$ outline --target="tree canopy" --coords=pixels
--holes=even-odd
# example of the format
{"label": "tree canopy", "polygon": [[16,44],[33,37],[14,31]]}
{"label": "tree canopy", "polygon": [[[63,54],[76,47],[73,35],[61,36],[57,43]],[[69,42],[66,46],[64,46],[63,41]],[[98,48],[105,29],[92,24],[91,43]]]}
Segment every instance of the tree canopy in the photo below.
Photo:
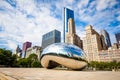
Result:
{"label": "tree canopy", "polygon": [[13,56],[12,53],[10,50],[2,49],[0,49],[0,66],[4,66],[9,67],[15,66],[17,61],[17,55],[14,54]]}
{"label": "tree canopy", "polygon": [[38,56],[35,54],[34,53],[30,54],[28,58],[20,58],[15,54],[11,54],[13,53],[9,50],[4,49],[0,49],[0,67],[41,67],[40,61],[38,60]]}

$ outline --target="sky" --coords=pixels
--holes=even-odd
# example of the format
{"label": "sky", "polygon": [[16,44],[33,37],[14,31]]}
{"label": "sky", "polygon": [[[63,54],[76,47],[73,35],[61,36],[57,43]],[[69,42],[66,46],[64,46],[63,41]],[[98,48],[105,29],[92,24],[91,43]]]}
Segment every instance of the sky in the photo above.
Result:
{"label": "sky", "polygon": [[55,29],[61,31],[61,36],[63,42],[63,8],[66,7],[72,10],[74,10],[74,16],[75,20],[76,32],[80,37],[82,40],[85,35],[85,27],[88,25],[92,25],[95,30],[99,33],[100,33],[100,30],[104,29],[109,33],[112,44],[116,42],[115,36],[114,34],[118,32],[120,32],[120,0],[0,0],[0,48],[5,48],[13,51],[14,52],[18,44],[19,45],[21,49],[23,44],[23,43],[27,41],[32,42],[32,46],[37,45],[37,46],[41,46],[42,39],[42,35],[46,33]]}

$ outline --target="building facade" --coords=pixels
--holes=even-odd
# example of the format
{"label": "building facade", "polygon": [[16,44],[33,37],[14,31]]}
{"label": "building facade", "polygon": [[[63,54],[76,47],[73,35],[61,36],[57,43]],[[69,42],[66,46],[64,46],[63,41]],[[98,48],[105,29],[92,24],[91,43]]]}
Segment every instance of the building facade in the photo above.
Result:
{"label": "building facade", "polygon": [[101,34],[104,38],[106,46],[109,47],[111,46],[111,41],[110,40],[109,33],[105,30],[101,30]]}
{"label": "building facade", "polygon": [[52,30],[54,31],[51,31],[47,33],[42,36],[42,48],[44,48],[53,43],[56,43],[61,42],[61,32],[57,30]]}
{"label": "building facade", "polygon": [[40,60],[40,56],[43,49],[41,48],[43,47],[37,46],[32,46],[34,47],[27,48],[26,53],[26,58],[28,58],[30,54],[36,54],[38,56],[38,60]]}
{"label": "building facade", "polygon": [[89,61],[99,61],[99,57],[98,52],[104,48],[102,47],[101,43],[102,45],[101,40],[101,36],[93,29],[91,25],[90,25],[86,27],[85,31],[86,33],[84,38],[83,39],[83,47],[84,51],[87,55],[88,62]]}
{"label": "building facade", "polygon": [[26,42],[23,44],[22,53],[22,58],[25,58],[26,54],[27,47],[28,48],[30,48],[32,44],[31,42]]}
{"label": "building facade", "polygon": [[120,48],[114,48],[114,47],[111,49],[99,51],[99,58],[100,60],[98,61],[105,62],[110,62],[115,61],[119,62],[120,60]]}
{"label": "building facade", "polygon": [[120,32],[118,33],[115,34],[115,35],[117,43],[120,43]]}
{"label": "building facade", "polygon": [[75,24],[73,19],[71,18],[69,18],[68,23],[68,32],[66,34],[65,43],[73,44],[81,48],[82,48],[82,41],[78,35],[76,33]]}
{"label": "building facade", "polygon": [[68,19],[71,18],[74,20],[74,11],[67,8],[64,8],[64,29],[63,27],[64,31],[63,35],[64,41],[65,43],[65,38],[66,34],[68,31]]}

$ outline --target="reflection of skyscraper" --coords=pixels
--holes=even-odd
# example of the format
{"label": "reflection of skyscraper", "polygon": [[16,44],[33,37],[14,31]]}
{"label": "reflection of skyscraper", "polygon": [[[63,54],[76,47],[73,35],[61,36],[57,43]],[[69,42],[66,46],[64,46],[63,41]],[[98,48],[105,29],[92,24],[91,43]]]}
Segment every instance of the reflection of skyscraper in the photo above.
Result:
{"label": "reflection of skyscraper", "polygon": [[109,33],[105,30],[101,30],[101,35],[105,36],[104,37],[106,46],[109,47],[111,46],[111,41],[110,40]]}
{"label": "reflection of skyscraper", "polygon": [[119,42],[120,44],[120,32],[118,33],[115,34],[115,36],[118,44]]}
{"label": "reflection of skyscraper", "polygon": [[71,18],[74,20],[74,11],[71,10],[67,8],[64,8],[64,31],[63,35],[64,41],[65,43],[65,36],[68,31],[68,19]]}
{"label": "reflection of skyscraper", "polygon": [[78,46],[78,47],[82,48],[82,40],[80,40],[80,38],[76,33],[74,20],[71,18],[69,18],[68,23],[68,33],[67,31],[66,36],[65,43],[73,44]]}
{"label": "reflection of skyscraper", "polygon": [[31,47],[31,44],[33,43],[29,42],[25,42],[23,45],[22,52],[23,50],[22,57],[23,58],[25,58],[26,54],[26,52],[27,48]]}
{"label": "reflection of skyscraper", "polygon": [[53,30],[53,31],[47,33],[42,36],[42,48],[44,48],[49,45],[53,43],[56,43],[61,42],[61,32],[57,30]]}

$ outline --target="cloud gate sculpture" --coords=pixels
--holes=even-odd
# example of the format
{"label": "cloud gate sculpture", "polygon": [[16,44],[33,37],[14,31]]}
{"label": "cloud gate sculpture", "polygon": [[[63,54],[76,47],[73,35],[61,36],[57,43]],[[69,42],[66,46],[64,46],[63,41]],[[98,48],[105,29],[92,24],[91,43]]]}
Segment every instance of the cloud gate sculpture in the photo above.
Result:
{"label": "cloud gate sculpture", "polygon": [[86,59],[86,55],[80,48],[76,46],[71,44],[61,43],[55,43],[53,44],[52,44],[45,48],[41,54],[41,63],[43,67],[50,69],[54,68],[60,65],[62,65],[68,68],[75,70],[80,70],[86,67],[87,64]]}

